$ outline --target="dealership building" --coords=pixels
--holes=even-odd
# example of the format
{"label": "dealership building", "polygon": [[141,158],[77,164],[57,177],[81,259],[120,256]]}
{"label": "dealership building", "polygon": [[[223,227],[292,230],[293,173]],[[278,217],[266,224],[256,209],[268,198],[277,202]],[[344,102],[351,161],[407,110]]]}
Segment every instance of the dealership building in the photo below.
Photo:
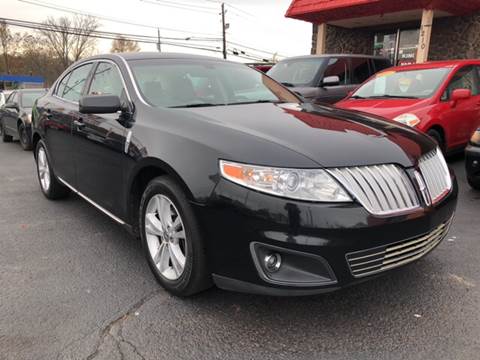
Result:
{"label": "dealership building", "polygon": [[390,58],[392,63],[400,65],[433,60],[480,58],[480,0],[310,0],[293,0],[286,14],[287,17],[313,23],[312,54],[338,53],[374,54]]}

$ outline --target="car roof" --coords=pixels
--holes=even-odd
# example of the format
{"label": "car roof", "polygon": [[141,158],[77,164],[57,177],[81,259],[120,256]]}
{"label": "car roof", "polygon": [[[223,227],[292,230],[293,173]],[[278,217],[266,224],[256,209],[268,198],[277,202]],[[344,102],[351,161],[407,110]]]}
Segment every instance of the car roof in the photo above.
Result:
{"label": "car roof", "polygon": [[84,60],[106,59],[105,58],[113,60],[117,59],[120,57],[127,61],[132,60],[158,59],[179,59],[202,60],[225,61],[221,58],[201,55],[188,54],[184,53],[162,52],[130,52],[126,53],[118,53],[97,55]]}
{"label": "car roof", "polygon": [[286,58],[280,61],[286,61],[296,59],[310,59],[320,58],[318,59],[325,58],[335,57],[346,58],[365,58],[383,60],[389,60],[388,58],[380,56],[369,55],[359,54],[324,54],[320,55],[305,55],[290,57]]}
{"label": "car roof", "polygon": [[401,66],[392,67],[388,69],[382,70],[382,72],[389,71],[397,71],[420,70],[424,69],[447,68],[452,68],[459,67],[467,65],[480,65],[480,60],[472,59],[465,60],[455,60],[433,61],[418,64],[414,64]]}

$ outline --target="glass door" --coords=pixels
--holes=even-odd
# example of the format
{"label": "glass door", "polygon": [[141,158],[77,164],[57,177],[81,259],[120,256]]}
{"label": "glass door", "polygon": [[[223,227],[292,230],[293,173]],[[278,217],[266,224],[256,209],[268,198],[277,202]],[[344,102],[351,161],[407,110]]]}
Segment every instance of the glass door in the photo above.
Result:
{"label": "glass door", "polygon": [[419,39],[419,29],[402,30],[398,29],[394,32],[390,32],[376,33],[374,40],[374,55],[386,57],[395,65],[404,65],[411,64],[416,62],[416,58]]}

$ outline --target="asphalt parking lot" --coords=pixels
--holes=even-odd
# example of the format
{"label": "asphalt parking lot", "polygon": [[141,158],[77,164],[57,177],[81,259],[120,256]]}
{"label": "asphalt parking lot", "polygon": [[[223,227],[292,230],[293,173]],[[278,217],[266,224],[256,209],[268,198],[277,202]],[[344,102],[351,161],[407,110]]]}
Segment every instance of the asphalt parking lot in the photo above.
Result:
{"label": "asphalt parking lot", "polygon": [[459,177],[460,197],[456,218],[448,238],[428,257],[412,265],[366,283],[331,294],[301,298],[275,298],[232,293],[214,289],[187,300],[173,297],[157,286],[141,254],[140,244],[119,226],[75,195],[59,203],[45,200],[38,187],[32,154],[22,151],[18,143],[8,144],[0,143],[0,359],[479,359],[480,348],[480,193],[470,189],[466,183],[462,158],[450,162]]}

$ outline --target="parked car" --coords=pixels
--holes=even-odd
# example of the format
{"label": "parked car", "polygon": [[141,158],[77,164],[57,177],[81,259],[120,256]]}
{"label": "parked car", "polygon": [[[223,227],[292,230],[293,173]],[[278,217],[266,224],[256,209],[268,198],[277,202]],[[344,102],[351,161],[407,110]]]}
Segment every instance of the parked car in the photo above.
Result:
{"label": "parked car", "polygon": [[31,115],[33,106],[36,99],[46,94],[47,89],[23,89],[21,90],[16,90],[11,92],[7,99],[5,104],[0,109],[0,135],[2,138],[3,142],[9,142],[18,137],[23,150],[32,150],[31,127]]}
{"label": "parked car", "polygon": [[4,91],[0,91],[0,107],[4,105],[6,101],[6,97],[4,93],[2,92]]}
{"label": "parked car", "polygon": [[293,91],[301,95],[305,101],[317,103],[334,103],[346,97],[349,92],[353,90],[375,73],[386,68],[392,67],[390,62],[387,58],[364,55],[349,55],[341,54],[339,55],[313,55],[288,58],[279,62],[274,66],[267,73],[270,77],[288,87]]}
{"label": "parked car", "polygon": [[248,63],[247,65],[258,70],[263,72],[266,73],[274,66],[274,63],[268,63],[262,62],[264,63]]}
{"label": "parked car", "polygon": [[379,73],[370,79],[348,97],[335,105],[340,108],[352,110],[358,110],[385,117],[415,128],[432,136],[444,152],[452,152],[464,149],[474,131],[480,124],[480,83],[479,79],[480,60],[458,60],[452,61],[432,62],[393,68]]}
{"label": "parked car", "polygon": [[181,54],[132,53],[102,55],[79,61],[63,73],[45,97],[39,98],[33,120],[35,155],[41,191],[49,199],[60,199],[73,191],[140,237],[149,266],[160,284],[173,294],[187,296],[208,288],[213,283],[224,289],[275,295],[304,295],[331,291],[419,259],[435,248],[446,235],[456,206],[457,184],[436,144],[424,134],[380,118],[302,102],[295,94],[262,73],[242,65],[208,57]]}
{"label": "parked car", "polygon": [[475,132],[471,139],[469,144],[466,149],[466,163],[467,179],[470,185],[474,188],[480,190],[480,127]]}

